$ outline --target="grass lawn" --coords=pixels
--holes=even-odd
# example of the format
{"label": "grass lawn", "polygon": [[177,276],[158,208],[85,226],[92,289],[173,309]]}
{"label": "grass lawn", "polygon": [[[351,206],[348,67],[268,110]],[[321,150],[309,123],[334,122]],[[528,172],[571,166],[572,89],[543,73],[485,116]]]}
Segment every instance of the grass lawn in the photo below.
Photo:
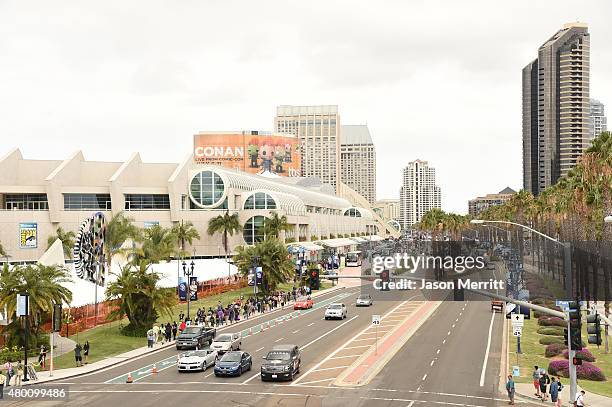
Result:
{"label": "grass lawn", "polygon": [[[530,320],[525,320],[521,340],[521,348],[522,352],[519,356],[519,363],[521,376],[514,379],[516,382],[525,383],[530,383],[533,366],[536,365],[548,370],[550,359],[544,356],[546,345],[539,344],[539,339],[545,335],[537,334],[538,325],[536,319],[532,317]],[[583,380],[578,379],[578,384],[587,391],[606,396],[612,397],[612,353],[605,355],[603,345],[598,350],[597,346],[592,345],[588,345],[588,348],[594,356],[596,360],[595,365],[602,369],[607,379],[607,382],[602,382]],[[511,329],[509,329],[508,343],[509,349],[509,369],[511,372],[513,366],[517,365],[517,340],[512,334]],[[586,324],[583,323],[583,339],[585,343],[587,342],[586,333]],[[566,378],[562,378],[562,383],[567,384],[569,380]]]}
{"label": "grass lawn", "polygon": [[[145,337],[130,337],[122,335],[119,330],[121,325],[126,326],[128,322],[125,318],[123,321],[117,321],[81,332],[77,335],[70,336],[70,338],[83,344],[85,340],[89,340],[91,346],[89,358],[90,363],[121,354],[147,345]],[[199,306],[208,310],[208,306],[215,307],[219,300],[225,305],[239,297],[242,293],[246,297],[253,291],[252,287],[245,287],[245,288],[216,295],[200,299],[191,303],[190,307],[192,315],[196,312]],[[74,352],[72,351],[55,358],[55,369],[75,367]],[[175,306],[174,313],[176,319],[181,310],[186,313],[186,303]],[[279,286],[278,290],[291,290],[294,283],[288,283]],[[321,280],[321,290],[326,289],[331,287],[331,282]],[[168,317],[162,317],[157,320],[164,323],[168,321]]]}

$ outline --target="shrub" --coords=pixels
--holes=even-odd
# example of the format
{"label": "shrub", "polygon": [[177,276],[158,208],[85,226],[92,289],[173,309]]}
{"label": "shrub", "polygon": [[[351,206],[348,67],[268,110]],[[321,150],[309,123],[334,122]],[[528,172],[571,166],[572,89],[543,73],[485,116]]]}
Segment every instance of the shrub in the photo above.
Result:
{"label": "shrub", "polygon": [[294,243],[296,241],[295,238],[287,238],[286,240],[285,238],[285,243]]}
{"label": "shrub", "polygon": [[543,345],[558,344],[564,344],[564,342],[565,342],[563,337],[553,336],[543,336],[543,337],[539,339],[539,343]]}
{"label": "shrub", "polygon": [[336,237],[336,235],[334,234],[330,234],[329,237],[331,239],[335,239]]}
{"label": "shrub", "polygon": [[566,327],[568,323],[564,320],[560,318],[556,317],[551,317],[543,316],[538,319],[538,324],[541,326],[551,326]]}
{"label": "shrub", "polygon": [[[583,360],[584,361],[590,362],[594,362],[596,361],[594,356],[593,355],[587,348],[583,348],[582,350],[578,351],[576,351],[576,357]],[[568,357],[569,353],[567,349],[563,352],[563,357],[566,359],[570,358]]]}
{"label": "shrub", "polygon": [[[605,375],[600,368],[589,362],[583,362],[583,364],[576,367],[578,379],[598,381],[606,381]],[[549,374],[569,378],[569,360],[555,360],[550,362],[548,369]]]}
{"label": "shrub", "polygon": [[314,241],[319,240],[318,236],[316,235],[311,235],[311,241]]}
{"label": "shrub", "polygon": [[549,326],[547,327],[542,327],[537,330],[537,333],[542,335],[563,336],[564,334],[564,328],[557,326]]}
{"label": "shrub", "polygon": [[563,351],[563,350],[567,349],[567,345],[565,344],[561,344],[555,343],[547,346],[545,352],[545,356],[549,358],[555,356],[560,355]]}

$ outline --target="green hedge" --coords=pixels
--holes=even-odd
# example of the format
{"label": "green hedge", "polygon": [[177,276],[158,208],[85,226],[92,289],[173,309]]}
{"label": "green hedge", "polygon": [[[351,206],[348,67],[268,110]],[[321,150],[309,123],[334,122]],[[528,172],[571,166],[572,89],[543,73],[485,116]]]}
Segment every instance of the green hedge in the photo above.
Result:
{"label": "green hedge", "polygon": [[564,328],[559,326],[550,326],[546,327],[540,327],[537,331],[538,334],[545,335],[559,336],[563,337],[564,335]]}
{"label": "green hedge", "polygon": [[539,343],[543,345],[558,344],[564,344],[564,342],[565,342],[563,337],[553,336],[543,336],[543,337],[539,339]]}

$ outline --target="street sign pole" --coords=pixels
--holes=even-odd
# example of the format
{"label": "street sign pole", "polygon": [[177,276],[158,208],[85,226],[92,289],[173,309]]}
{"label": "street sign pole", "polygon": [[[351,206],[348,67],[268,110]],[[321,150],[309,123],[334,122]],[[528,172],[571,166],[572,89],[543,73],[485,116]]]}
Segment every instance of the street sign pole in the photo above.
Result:
{"label": "street sign pole", "polygon": [[570,386],[570,402],[573,402],[575,400],[577,391],[577,376],[576,367],[573,362],[576,353],[575,350],[572,350],[572,345],[571,341],[572,337],[571,332],[571,320],[568,314],[567,322],[568,336],[568,358]]}

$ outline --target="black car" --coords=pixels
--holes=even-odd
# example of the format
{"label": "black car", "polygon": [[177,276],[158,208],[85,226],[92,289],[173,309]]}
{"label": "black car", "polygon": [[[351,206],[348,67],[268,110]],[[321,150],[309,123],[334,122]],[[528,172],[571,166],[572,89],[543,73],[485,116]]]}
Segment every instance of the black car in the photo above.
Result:
{"label": "black car", "polygon": [[221,359],[216,362],[214,369],[215,376],[240,376],[243,372],[251,370],[252,366],[252,360],[251,355],[246,352],[240,351],[231,351],[225,353]]}
{"label": "black car", "polygon": [[216,329],[197,326],[191,326],[184,329],[178,336],[176,342],[176,350],[187,349],[202,349],[205,345],[209,345],[212,342],[216,335]]}
{"label": "black car", "polygon": [[272,348],[264,358],[261,368],[261,377],[262,381],[273,380],[293,380],[294,376],[299,373],[301,361],[301,354],[299,348],[295,345],[277,345]]}

